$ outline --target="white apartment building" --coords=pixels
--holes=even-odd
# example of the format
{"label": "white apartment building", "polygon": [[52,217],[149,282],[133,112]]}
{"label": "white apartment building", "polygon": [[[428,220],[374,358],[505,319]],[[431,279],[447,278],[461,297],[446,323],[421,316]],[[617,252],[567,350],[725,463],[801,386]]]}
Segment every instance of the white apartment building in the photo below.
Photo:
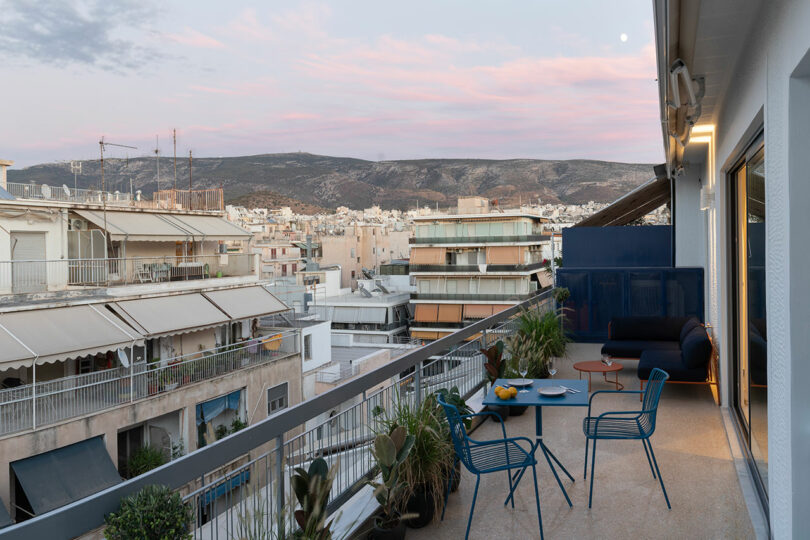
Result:
{"label": "white apartment building", "polygon": [[[0,504],[16,522],[25,520],[121,481],[133,455],[146,446],[157,450],[168,460],[210,443],[243,425],[263,419],[278,405],[282,388],[284,406],[302,399],[300,330],[293,328],[261,327],[258,319],[290,309],[266,290],[260,278],[259,256],[251,253],[227,253],[221,247],[227,242],[249,242],[250,233],[223,219],[221,204],[204,205],[194,192],[143,200],[83,190],[6,183],[0,186]],[[45,478],[75,487],[70,498],[49,497]]]}

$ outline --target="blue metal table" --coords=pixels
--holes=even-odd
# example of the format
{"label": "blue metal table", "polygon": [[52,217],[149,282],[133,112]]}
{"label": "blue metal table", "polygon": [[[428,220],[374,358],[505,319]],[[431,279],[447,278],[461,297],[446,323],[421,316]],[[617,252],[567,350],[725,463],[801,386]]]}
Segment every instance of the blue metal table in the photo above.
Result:
{"label": "blue metal table", "polygon": [[[535,454],[538,448],[542,451],[547,462],[570,507],[573,505],[561,481],[554,464],[558,466],[573,483],[574,479],[558,459],[547,446],[543,438],[542,427],[542,407],[561,406],[571,406],[588,407],[589,395],[587,381],[570,379],[533,379],[531,387],[524,387],[530,392],[524,393],[518,393],[516,397],[509,400],[501,400],[494,395],[494,386],[507,386],[507,379],[498,379],[490,389],[483,401],[483,405],[496,406],[527,406],[535,408],[535,416],[536,430],[535,443],[532,448],[532,454]],[[538,393],[538,388],[561,385],[579,391],[578,393],[567,392],[563,395],[558,397],[547,397]],[[525,469],[517,472],[514,477],[515,487],[522,477]],[[514,489],[505,502],[506,505],[513,495]]]}

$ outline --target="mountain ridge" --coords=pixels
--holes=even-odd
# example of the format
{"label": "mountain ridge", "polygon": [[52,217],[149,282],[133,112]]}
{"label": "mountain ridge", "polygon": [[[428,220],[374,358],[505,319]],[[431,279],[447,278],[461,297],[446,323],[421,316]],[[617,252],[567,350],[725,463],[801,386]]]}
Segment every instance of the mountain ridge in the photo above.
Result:
{"label": "mountain ridge", "polygon": [[[238,200],[250,204],[250,193],[267,192],[309,205],[329,209],[344,206],[357,209],[377,205],[386,208],[406,209],[425,204],[454,205],[457,196],[480,195],[509,204],[539,199],[544,203],[580,204],[590,202],[611,202],[653,176],[652,165],[602,161],[589,159],[547,160],[525,158],[497,160],[473,158],[428,158],[405,160],[368,161],[356,158],[325,156],[300,152],[227,157],[193,158],[192,181],[194,189],[224,186],[226,201]],[[129,191],[130,187],[148,194],[158,189],[155,157],[105,158],[105,179],[108,191]],[[74,186],[74,179],[68,163],[44,163],[17,170],[8,169],[8,181],[13,182]],[[99,160],[82,161],[83,174],[78,177],[78,187],[99,189],[101,182]],[[162,158],[160,188],[165,189],[175,185],[172,158]],[[186,190],[189,184],[188,159],[179,159],[177,163],[177,188]]]}

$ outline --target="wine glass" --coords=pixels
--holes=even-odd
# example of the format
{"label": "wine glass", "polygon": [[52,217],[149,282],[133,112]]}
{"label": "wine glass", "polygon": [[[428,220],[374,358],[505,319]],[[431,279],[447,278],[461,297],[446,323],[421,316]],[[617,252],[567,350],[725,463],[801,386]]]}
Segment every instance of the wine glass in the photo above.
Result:
{"label": "wine glass", "polygon": [[[528,358],[524,357],[520,357],[518,364],[518,370],[522,378],[525,379],[528,372],[529,367],[529,363]],[[519,393],[529,393],[525,388],[519,391]]]}
{"label": "wine glass", "polygon": [[550,375],[552,379],[557,372],[557,370],[554,357],[549,357],[548,364],[548,371]]}

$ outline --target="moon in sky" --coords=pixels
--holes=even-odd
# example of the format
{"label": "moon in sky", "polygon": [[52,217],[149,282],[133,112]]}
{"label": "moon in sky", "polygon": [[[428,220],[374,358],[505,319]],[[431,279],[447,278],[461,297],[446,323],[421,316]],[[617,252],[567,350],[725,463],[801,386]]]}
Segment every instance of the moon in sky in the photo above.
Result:
{"label": "moon in sky", "polygon": [[620,36],[620,40],[623,42],[627,42],[628,40],[628,36],[626,33],[622,33]]}

